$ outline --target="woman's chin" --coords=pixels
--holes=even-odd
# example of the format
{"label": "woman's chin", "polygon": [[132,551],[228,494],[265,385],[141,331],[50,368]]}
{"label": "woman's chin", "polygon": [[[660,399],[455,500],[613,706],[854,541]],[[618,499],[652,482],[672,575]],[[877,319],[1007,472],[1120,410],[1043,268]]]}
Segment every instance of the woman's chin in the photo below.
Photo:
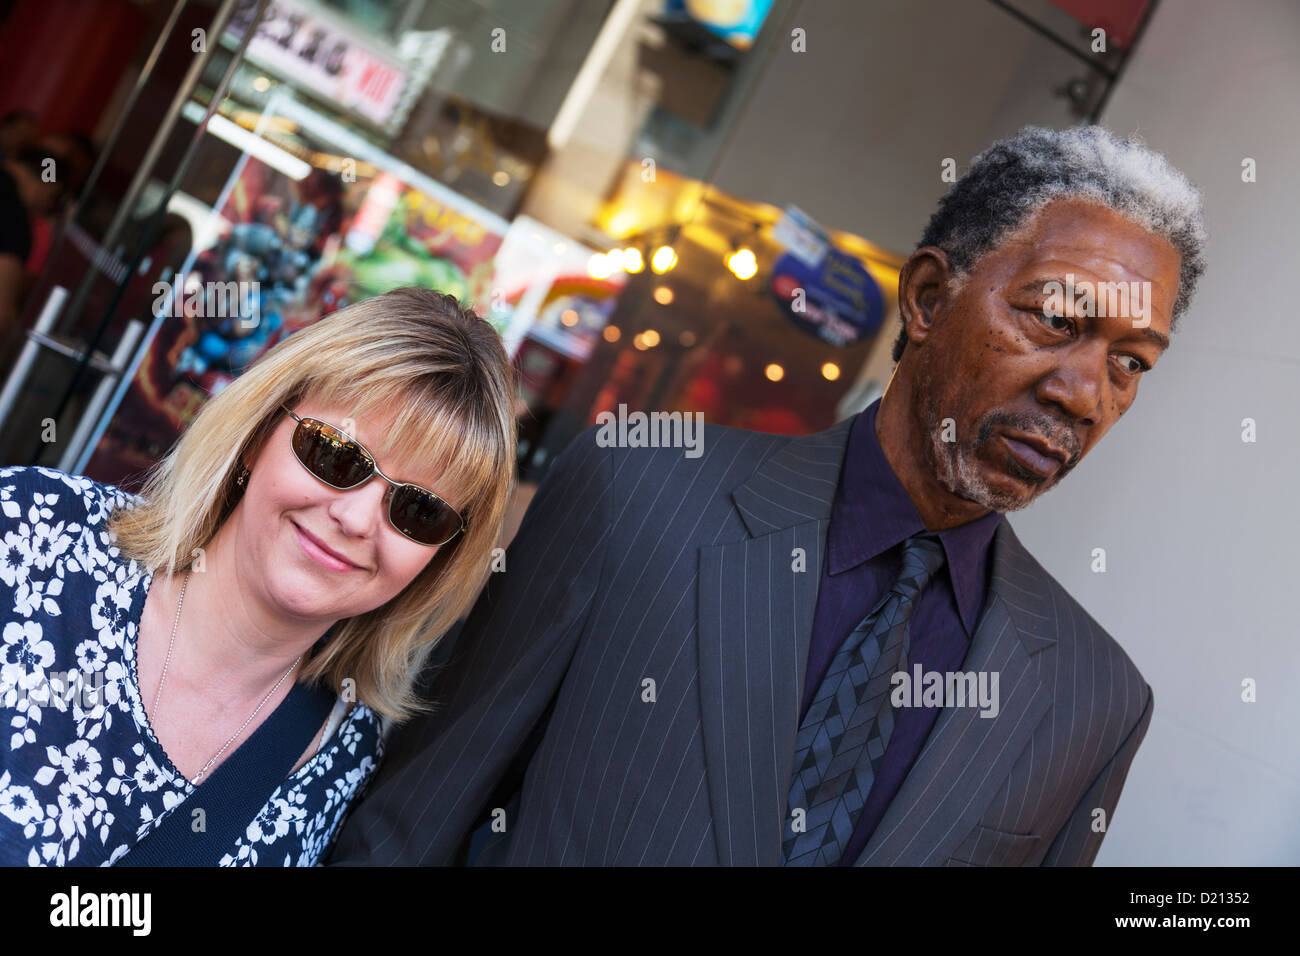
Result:
{"label": "woman's chin", "polygon": [[269,598],[288,615],[300,618],[313,618],[331,615],[339,597],[338,590],[316,570],[310,567],[288,567],[268,575],[267,589]]}

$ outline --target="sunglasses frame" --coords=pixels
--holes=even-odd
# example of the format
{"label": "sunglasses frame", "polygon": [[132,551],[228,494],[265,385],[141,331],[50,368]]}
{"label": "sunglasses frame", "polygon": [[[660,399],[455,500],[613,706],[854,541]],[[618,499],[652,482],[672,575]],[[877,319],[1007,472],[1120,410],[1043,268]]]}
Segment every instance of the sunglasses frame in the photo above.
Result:
{"label": "sunglasses frame", "polygon": [[[464,516],[433,491],[410,482],[398,482],[385,475],[380,469],[375,458],[362,443],[337,426],[311,416],[301,417],[286,406],[281,405],[282,409],[296,421],[295,430],[305,422],[310,421],[329,427],[355,445],[370,463],[371,475],[356,484],[345,487],[338,486],[320,477],[300,457],[291,437],[291,444],[295,457],[306,471],[319,481],[331,488],[345,491],[358,489],[376,476],[387,482],[391,489],[385,495],[387,505],[385,512],[386,520],[393,529],[415,543],[430,547],[440,547],[450,542],[467,529],[467,522]],[[400,487],[410,487],[433,497],[458,518],[459,526],[452,534],[441,542],[433,543],[420,541],[400,529],[392,518],[391,510],[394,493]]]}

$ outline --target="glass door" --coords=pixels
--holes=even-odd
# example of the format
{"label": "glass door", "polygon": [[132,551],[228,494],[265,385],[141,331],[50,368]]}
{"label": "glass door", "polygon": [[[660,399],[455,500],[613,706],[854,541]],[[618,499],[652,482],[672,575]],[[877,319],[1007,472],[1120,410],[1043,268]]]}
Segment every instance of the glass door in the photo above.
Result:
{"label": "glass door", "polygon": [[[97,421],[137,359],[162,302],[158,291],[170,284],[190,250],[199,216],[182,188],[199,166],[223,161],[204,149],[203,124],[225,95],[247,41],[231,42],[232,31],[251,38],[268,2],[179,0],[120,42],[138,44],[137,56],[119,84],[120,105],[104,145],[61,218],[52,224],[49,250],[24,299],[20,331],[7,344],[0,390],[0,462],[6,465],[41,465],[79,473],[86,459]],[[75,62],[75,50],[48,52],[54,63]]]}

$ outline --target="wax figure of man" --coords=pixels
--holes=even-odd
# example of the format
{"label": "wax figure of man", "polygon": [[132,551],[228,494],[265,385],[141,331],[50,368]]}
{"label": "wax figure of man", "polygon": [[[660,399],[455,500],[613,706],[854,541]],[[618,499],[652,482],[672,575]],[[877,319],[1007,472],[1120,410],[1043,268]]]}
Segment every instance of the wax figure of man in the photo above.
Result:
{"label": "wax figure of man", "polygon": [[[943,200],[900,276],[897,368],[883,397],[864,411],[823,433],[794,438],[708,426],[699,458],[673,448],[603,448],[596,427],[577,436],[543,483],[507,556],[507,571],[494,574],[431,690],[441,709],[396,731],[384,768],[342,832],[332,862],[371,864],[456,863],[475,827],[496,821],[479,863],[604,865],[1091,865],[1152,715],[1153,692],[1119,645],[1025,550],[1002,513],[1022,508],[1062,480],[1131,406],[1204,267],[1199,193],[1158,155],[1092,126],[1060,132],[1029,128],[983,152]],[[1120,309],[1106,288],[1134,293]]]}

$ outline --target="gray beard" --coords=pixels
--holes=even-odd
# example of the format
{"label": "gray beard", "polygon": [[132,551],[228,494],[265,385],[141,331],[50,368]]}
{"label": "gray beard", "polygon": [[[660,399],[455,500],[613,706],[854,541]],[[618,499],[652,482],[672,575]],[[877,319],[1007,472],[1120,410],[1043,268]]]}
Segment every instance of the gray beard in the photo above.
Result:
{"label": "gray beard", "polygon": [[942,440],[940,428],[931,426],[932,452],[936,466],[936,477],[942,487],[951,493],[989,509],[1001,513],[1023,509],[1037,497],[1038,493],[1022,496],[1017,496],[999,492],[990,486],[963,442],[946,442]]}
{"label": "gray beard", "polygon": [[1072,458],[1050,481],[1033,485],[1027,493],[1019,495],[998,491],[991,486],[976,463],[973,448],[990,440],[995,427],[1004,424],[1042,434],[1059,431],[1060,425],[1043,416],[1020,416],[992,412],[980,422],[973,438],[959,436],[956,442],[943,442],[941,423],[943,418],[935,407],[927,403],[927,416],[932,455],[938,482],[950,493],[1000,513],[1023,509],[1064,478],[1077,462],[1077,448],[1068,446],[1066,436],[1059,437],[1058,442],[1065,444]]}

